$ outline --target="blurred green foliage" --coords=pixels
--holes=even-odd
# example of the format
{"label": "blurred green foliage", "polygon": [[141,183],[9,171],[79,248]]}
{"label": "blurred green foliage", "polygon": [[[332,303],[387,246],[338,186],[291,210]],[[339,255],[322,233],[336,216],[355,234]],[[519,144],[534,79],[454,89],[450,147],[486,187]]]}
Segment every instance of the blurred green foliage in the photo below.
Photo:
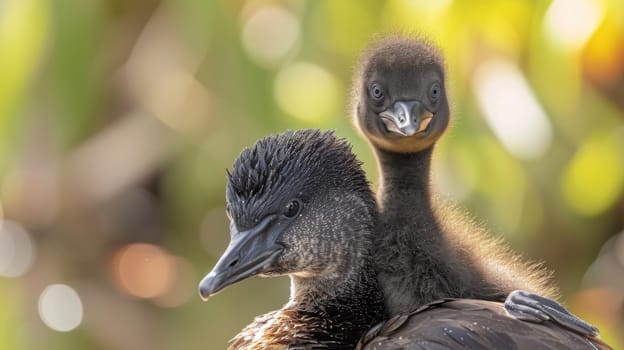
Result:
{"label": "blurred green foliage", "polygon": [[[392,33],[425,33],[441,46],[446,54],[454,124],[436,150],[434,176],[439,192],[456,200],[517,250],[552,267],[568,307],[601,327],[604,338],[616,347],[622,346],[624,286],[624,49],[624,3],[616,0],[496,1],[440,1],[396,0],[388,1],[220,0],[133,1],[7,0],[0,3],[0,214],[27,229],[37,253],[20,276],[0,278],[0,349],[194,349],[219,348],[255,316],[281,306],[288,299],[288,279],[252,279],[233,286],[203,305],[195,295],[195,287],[228,243],[228,225],[224,210],[225,172],[241,149],[270,133],[299,128],[332,128],[352,143],[374,185],[377,167],[367,144],[356,134],[350,120],[349,84],[358,54],[374,36]],[[77,291],[84,309],[81,323],[69,333],[53,331],[43,320],[39,298],[46,285],[63,282]],[[500,99],[533,107],[525,119],[506,119],[490,102]],[[18,244],[14,250],[0,246],[0,272],[21,255]],[[150,258],[127,253],[133,242],[145,242],[157,247]],[[154,269],[153,261],[161,261],[169,273]],[[489,95],[488,86],[501,87]]]}

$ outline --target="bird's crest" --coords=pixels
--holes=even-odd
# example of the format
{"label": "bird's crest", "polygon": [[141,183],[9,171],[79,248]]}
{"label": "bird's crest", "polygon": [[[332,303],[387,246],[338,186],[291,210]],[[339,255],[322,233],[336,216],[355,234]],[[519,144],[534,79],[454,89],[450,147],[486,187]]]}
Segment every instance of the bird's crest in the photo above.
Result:
{"label": "bird's crest", "polygon": [[337,184],[347,186],[354,186],[358,189],[368,189],[368,183],[358,161],[346,139],[337,138],[332,131],[321,131],[317,129],[290,131],[265,137],[252,146],[243,150],[234,163],[232,171],[228,173],[227,195],[231,211],[237,222],[245,221],[252,224],[263,216],[259,211],[266,213],[282,201],[295,197],[305,197],[307,193],[300,193],[325,184]]}

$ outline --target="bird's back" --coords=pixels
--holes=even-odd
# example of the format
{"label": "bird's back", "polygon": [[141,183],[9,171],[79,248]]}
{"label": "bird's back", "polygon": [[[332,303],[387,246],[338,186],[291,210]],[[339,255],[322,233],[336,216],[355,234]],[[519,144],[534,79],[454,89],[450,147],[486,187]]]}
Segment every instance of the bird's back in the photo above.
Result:
{"label": "bird's back", "polygon": [[395,316],[374,331],[368,332],[356,349],[478,349],[597,349],[612,349],[597,338],[587,338],[548,321],[539,324],[520,321],[506,315],[501,303],[470,299],[448,299],[427,304],[413,313]]}
{"label": "bird's back", "polygon": [[438,198],[433,198],[433,206],[444,238],[452,247],[451,251],[455,252],[459,263],[469,268],[468,274],[473,274],[468,294],[461,296],[452,295],[448,297],[463,297],[499,301],[503,299],[494,297],[498,295],[506,296],[510,291],[521,289],[552,298],[557,297],[559,293],[552,280],[551,273],[539,263],[531,262],[513,251],[500,238],[493,235],[473,218],[449,202]]}

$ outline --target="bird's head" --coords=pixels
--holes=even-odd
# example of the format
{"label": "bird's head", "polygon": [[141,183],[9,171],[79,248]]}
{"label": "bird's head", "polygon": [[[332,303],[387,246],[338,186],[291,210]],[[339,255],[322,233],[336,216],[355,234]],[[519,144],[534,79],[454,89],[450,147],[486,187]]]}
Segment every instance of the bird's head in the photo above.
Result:
{"label": "bird's head", "polygon": [[356,125],[365,136],[378,147],[390,151],[405,153],[418,152],[432,146],[443,133],[449,122],[449,106],[446,94],[444,64],[442,56],[438,49],[426,40],[395,36],[391,36],[374,43],[361,56],[353,84],[352,98]]}
{"label": "bird's head", "polygon": [[306,278],[311,278],[339,272],[342,267],[353,265],[367,254],[375,206],[373,196],[359,162],[353,154],[347,142],[334,136],[332,132],[322,132],[318,130],[303,130],[266,137],[241,153],[235,162],[229,175],[227,187],[228,216],[230,220],[230,244],[213,269],[200,283],[199,290],[201,297],[205,299],[232,284],[255,275],[267,276],[288,274]]}

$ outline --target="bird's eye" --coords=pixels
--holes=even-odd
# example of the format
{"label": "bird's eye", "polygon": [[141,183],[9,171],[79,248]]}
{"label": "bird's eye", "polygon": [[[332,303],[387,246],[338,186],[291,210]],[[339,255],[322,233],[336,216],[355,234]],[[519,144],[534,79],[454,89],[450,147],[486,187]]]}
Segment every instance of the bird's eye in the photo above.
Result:
{"label": "bird's eye", "polygon": [[373,98],[377,100],[381,100],[384,96],[383,90],[379,83],[372,83],[370,87],[370,93]]}
{"label": "bird's eye", "polygon": [[286,206],[283,213],[285,217],[292,218],[299,214],[301,210],[302,204],[298,199],[293,199],[295,200],[290,201]]}
{"label": "bird's eye", "polygon": [[436,82],[430,87],[430,96],[431,100],[435,101],[440,97],[441,93],[441,89],[440,84]]}

